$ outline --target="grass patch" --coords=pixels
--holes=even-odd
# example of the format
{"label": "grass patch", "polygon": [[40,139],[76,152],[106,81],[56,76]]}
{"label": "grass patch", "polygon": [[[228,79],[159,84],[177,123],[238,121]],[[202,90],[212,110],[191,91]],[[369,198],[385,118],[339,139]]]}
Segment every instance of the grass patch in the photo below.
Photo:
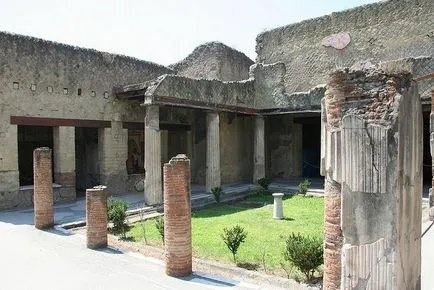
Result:
{"label": "grass patch", "polygon": [[[285,248],[285,242],[289,234],[293,232],[314,236],[322,238],[323,232],[323,199],[300,196],[285,197],[283,203],[285,220],[273,220],[273,196],[249,196],[248,200],[267,204],[263,207],[250,209],[227,204],[218,204],[192,213],[192,232],[193,254],[198,257],[220,261],[233,264],[231,252],[227,248],[221,237],[224,227],[231,227],[237,224],[245,228],[248,233],[246,240],[240,247],[237,254],[237,259],[240,264],[250,265],[263,264],[263,254],[265,250],[265,261],[267,270],[275,270],[280,268],[280,264],[284,259],[282,254]],[[145,222],[148,244],[156,246],[163,246],[153,219]],[[129,234],[137,241],[143,240],[143,232],[140,224],[135,224],[130,230]]]}

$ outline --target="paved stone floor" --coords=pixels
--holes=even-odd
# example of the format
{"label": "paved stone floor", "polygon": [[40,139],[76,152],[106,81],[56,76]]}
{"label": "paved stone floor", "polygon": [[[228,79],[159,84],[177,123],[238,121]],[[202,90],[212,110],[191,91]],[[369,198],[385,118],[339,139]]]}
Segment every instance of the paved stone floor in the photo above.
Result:
{"label": "paved stone floor", "polygon": [[230,280],[202,273],[197,273],[185,278],[173,278],[165,275],[163,262],[132,253],[124,253],[115,249],[93,250],[86,249],[84,236],[69,234],[65,231],[55,229],[47,231],[36,230],[32,225],[27,225],[24,217],[15,216],[19,220],[14,224],[5,222],[0,212],[0,241],[1,249],[0,270],[1,276],[0,289],[108,289],[246,289],[265,289],[258,286],[243,282]]}

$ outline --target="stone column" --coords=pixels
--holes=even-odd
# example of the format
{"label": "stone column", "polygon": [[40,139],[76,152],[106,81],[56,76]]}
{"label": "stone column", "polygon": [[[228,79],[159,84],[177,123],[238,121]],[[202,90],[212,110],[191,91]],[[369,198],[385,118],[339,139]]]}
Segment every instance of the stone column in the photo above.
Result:
{"label": "stone column", "polygon": [[165,249],[166,274],[172,276],[189,276],[192,272],[192,252],[191,229],[191,207],[190,160],[183,154],[179,154],[164,165],[164,226],[165,235],[164,239]]}
{"label": "stone column", "polygon": [[86,190],[86,215],[87,237],[87,247],[93,249],[107,246],[107,187],[103,186],[97,186]]}
{"label": "stone column", "polygon": [[432,159],[432,186],[430,190],[429,191],[429,205],[430,209],[429,213],[429,217],[431,221],[434,221],[434,89],[432,92],[431,104],[430,123],[430,148]]}
{"label": "stone column", "polygon": [[206,191],[210,193],[212,188],[221,186],[220,165],[220,138],[219,113],[211,111],[207,113],[207,140],[206,163]]}
{"label": "stone column", "polygon": [[253,183],[256,184],[258,180],[265,177],[265,136],[264,129],[265,131],[264,120],[264,116],[254,116],[254,137],[253,168]]}
{"label": "stone column", "polygon": [[52,174],[52,150],[46,147],[44,147],[35,149],[33,153],[34,165],[34,223],[36,228],[41,229],[49,228],[54,225],[53,203]]}
{"label": "stone column", "polygon": [[420,98],[417,91],[417,86],[405,64],[398,62],[381,63],[378,69],[363,71],[339,70],[331,74],[324,100],[322,114],[325,145],[321,172],[326,175],[325,198],[324,271],[324,289],[420,289],[421,241],[421,212],[420,197],[422,193],[422,116]]}
{"label": "stone column", "polygon": [[145,125],[145,202],[149,205],[161,204],[163,202],[162,189],[161,162],[161,134],[159,126],[159,106],[152,105],[146,107]]}
{"label": "stone column", "polygon": [[99,169],[100,171],[100,183],[105,184],[110,190],[112,194],[125,193],[127,186],[127,177],[126,161],[128,158],[128,130],[123,128],[122,120],[122,116],[119,112],[112,115],[111,128],[100,128],[98,132]]}
{"label": "stone column", "polygon": [[75,127],[54,127],[53,132],[54,177],[54,181],[62,186],[60,192],[60,196],[55,200],[64,201],[76,200],[76,193],[75,186],[76,188],[75,159]]}
{"label": "stone column", "polygon": [[31,199],[25,201],[19,191],[19,181],[18,158],[18,134],[17,125],[10,124],[10,116],[5,113],[0,115],[0,123],[3,125],[0,134],[0,202],[0,210],[23,206],[32,206],[32,202]]}

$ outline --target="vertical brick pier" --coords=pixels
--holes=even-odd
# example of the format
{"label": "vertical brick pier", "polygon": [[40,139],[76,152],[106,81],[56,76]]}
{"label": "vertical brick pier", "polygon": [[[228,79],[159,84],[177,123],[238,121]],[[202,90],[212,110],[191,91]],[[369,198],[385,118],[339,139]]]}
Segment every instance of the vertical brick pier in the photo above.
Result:
{"label": "vertical brick pier", "polygon": [[169,163],[164,164],[164,200],[165,248],[166,274],[170,276],[189,276],[192,272],[192,256],[191,233],[191,202],[190,179],[190,161],[186,155],[180,154],[170,160]]}
{"label": "vertical brick pier", "polygon": [[33,153],[34,165],[34,223],[36,228],[41,229],[48,228],[54,225],[53,203],[52,174],[52,149],[45,147],[35,149]]}
{"label": "vertical brick pier", "polygon": [[101,248],[107,246],[107,187],[100,185],[86,190],[86,213],[87,235],[87,247],[91,249]]}

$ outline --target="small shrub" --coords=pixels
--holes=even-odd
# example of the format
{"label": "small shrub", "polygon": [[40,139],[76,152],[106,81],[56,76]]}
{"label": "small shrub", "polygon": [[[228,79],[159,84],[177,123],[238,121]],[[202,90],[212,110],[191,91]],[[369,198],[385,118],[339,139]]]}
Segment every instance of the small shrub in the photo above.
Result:
{"label": "small shrub", "polygon": [[159,233],[163,243],[164,245],[164,217],[162,216],[160,216],[155,219],[155,226],[157,229]]}
{"label": "small shrub", "polygon": [[144,209],[146,205],[144,202],[140,205],[141,210],[140,208],[139,214],[140,220],[139,224],[142,231],[143,236],[145,244],[148,244],[147,238],[146,223],[144,219],[145,215],[145,211]]}
{"label": "small shrub", "polygon": [[109,199],[107,205],[107,213],[108,221],[113,223],[113,226],[111,230],[115,235],[121,234],[123,238],[125,238],[125,234],[128,229],[128,227],[126,223],[125,224],[126,216],[126,212],[128,208],[128,203],[122,200],[113,199]]}
{"label": "small shrub", "polygon": [[271,183],[271,179],[269,177],[266,177],[258,179],[258,183],[264,190],[268,191],[268,188]]}
{"label": "small shrub", "polygon": [[305,195],[306,195],[306,194],[311,183],[308,179],[303,179],[305,180],[301,181],[298,187],[299,191],[298,189],[298,194]]}
{"label": "small shrub", "polygon": [[297,268],[306,276],[307,281],[311,280],[315,271],[323,262],[323,245],[322,241],[318,238],[306,236],[301,236],[303,235],[291,233],[286,241],[286,247],[284,253],[284,258],[289,261]]}
{"label": "small shrub", "polygon": [[244,228],[238,225],[235,226],[231,228],[225,228],[223,229],[224,233],[222,234],[222,238],[226,245],[233,255],[233,259],[235,264],[236,262],[236,254],[240,245],[245,241],[247,234],[247,233]]}
{"label": "small shrub", "polygon": [[220,201],[221,195],[225,194],[224,193],[224,192],[221,187],[215,187],[211,189],[211,193],[213,194],[216,201],[218,204]]}

